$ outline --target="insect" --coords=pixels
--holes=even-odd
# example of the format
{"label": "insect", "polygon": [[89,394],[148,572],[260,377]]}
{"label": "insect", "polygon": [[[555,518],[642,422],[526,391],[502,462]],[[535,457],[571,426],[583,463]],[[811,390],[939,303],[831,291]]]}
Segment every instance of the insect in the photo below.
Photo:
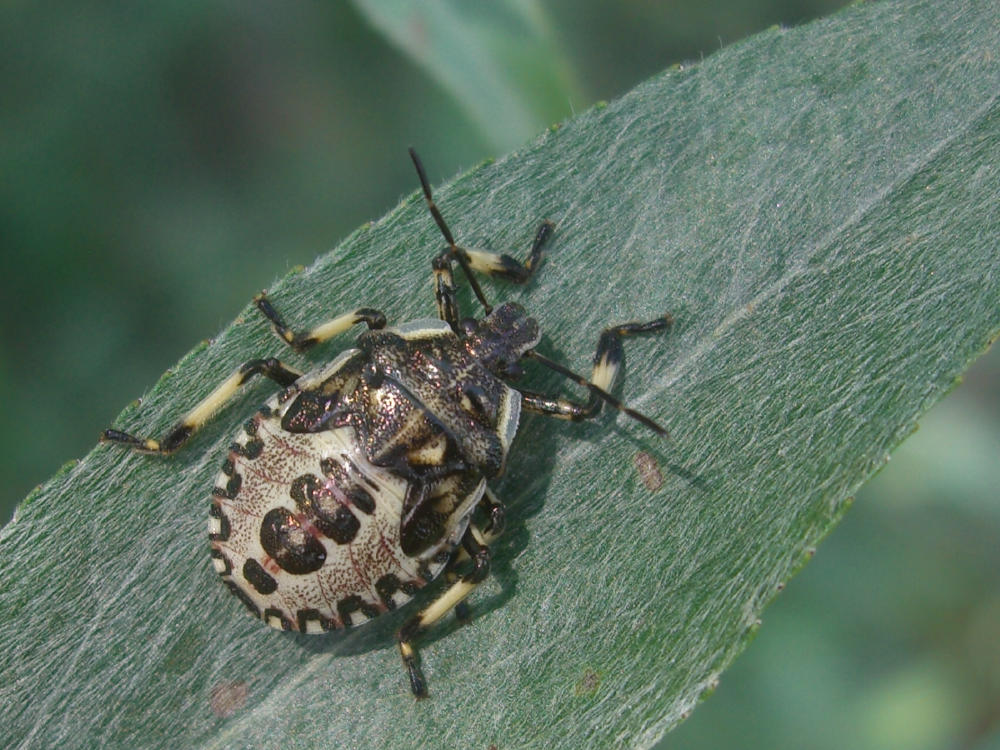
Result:
{"label": "insect", "polygon": [[[491,545],[504,527],[505,507],[487,484],[503,472],[522,410],[572,420],[592,419],[606,402],[661,435],[665,429],[608,394],[622,359],[622,337],[668,329],[672,316],[608,327],[600,336],[589,381],[537,352],[540,325],[517,303],[488,304],[475,272],[524,283],[538,267],[555,224],[546,220],[538,227],[527,260],[457,245],[435,202],[421,160],[410,150],[427,206],[447,245],[432,262],[438,317],[389,327],[382,311],[362,307],[300,333],[289,327],[264,292],[253,301],[284,343],[301,353],[361,323],[366,326],[352,348],[305,374],[272,357],[247,361],[183,417],[162,440],[142,438],[111,427],[100,438],[143,453],[170,454],[177,450],[253,377],[262,374],[282,387],[236,432],[211,493],[209,528],[212,563],[224,582],[253,614],[277,629],[317,633],[358,625],[406,603],[423,587],[443,573],[448,584],[442,594],[401,626],[396,639],[413,694],[421,698],[428,693],[414,640],[450,611],[467,620],[466,597],[488,576]],[[513,387],[528,357],[587,389],[589,398],[582,402]],[[483,318],[461,317],[452,272],[456,262],[483,310]]]}

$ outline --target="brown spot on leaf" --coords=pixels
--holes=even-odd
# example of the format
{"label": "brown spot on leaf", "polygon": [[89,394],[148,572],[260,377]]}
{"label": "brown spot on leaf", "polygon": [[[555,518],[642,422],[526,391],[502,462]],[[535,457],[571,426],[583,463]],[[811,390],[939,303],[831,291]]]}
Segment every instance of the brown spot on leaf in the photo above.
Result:
{"label": "brown spot on leaf", "polygon": [[655,458],[650,454],[644,451],[640,451],[635,454],[634,463],[642,481],[648,490],[655,491],[661,488],[664,482],[663,475]]}
{"label": "brown spot on leaf", "polygon": [[210,708],[215,715],[221,718],[226,718],[233,715],[245,706],[249,692],[248,684],[244,681],[218,683],[212,688],[210,696]]}
{"label": "brown spot on leaf", "polygon": [[601,681],[600,674],[592,669],[589,668],[584,671],[583,675],[575,687],[575,695],[580,696],[590,696],[596,693]]}

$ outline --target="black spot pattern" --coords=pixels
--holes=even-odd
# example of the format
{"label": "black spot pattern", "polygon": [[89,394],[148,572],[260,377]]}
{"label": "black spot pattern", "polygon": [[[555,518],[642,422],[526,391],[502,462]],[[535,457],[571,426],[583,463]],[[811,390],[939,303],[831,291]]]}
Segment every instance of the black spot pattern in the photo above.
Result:
{"label": "black spot pattern", "polygon": [[[326,477],[334,480],[339,487],[344,488],[345,494],[350,502],[363,513],[370,515],[375,511],[375,501],[370,492],[358,484],[352,482],[341,461],[335,458],[328,457],[321,460],[321,469]],[[356,476],[361,473],[353,463],[348,460],[345,455],[340,457],[347,462]]]}
{"label": "black spot pattern", "polygon": [[314,572],[322,566],[326,559],[326,551],[321,543],[304,529],[297,518],[285,508],[274,508],[266,514],[261,524],[260,541],[265,551],[284,570],[291,574],[300,575]]}
{"label": "black spot pattern", "polygon": [[317,622],[323,631],[328,631],[337,627],[337,623],[329,618],[322,615],[315,609],[303,609],[298,611],[296,617],[299,631],[306,632],[310,623]]}
{"label": "black spot pattern", "polygon": [[299,509],[320,532],[338,544],[349,544],[354,540],[360,528],[360,522],[350,509],[343,504],[343,500],[350,500],[352,496],[340,490],[339,483],[331,490],[317,477],[311,474],[298,476],[291,484],[290,495]]}
{"label": "black spot pattern", "polygon": [[292,630],[292,623],[281,610],[274,608],[269,608],[264,611],[263,616],[263,620],[270,622],[271,619],[275,618],[279,620],[281,625],[281,630]]}
{"label": "black spot pattern", "polygon": [[229,478],[225,488],[215,487],[211,493],[216,497],[227,499],[232,499],[236,497],[242,485],[242,478],[240,474],[236,472],[235,465],[231,457],[229,457],[223,461],[222,469],[222,473]]}
{"label": "black spot pattern", "polygon": [[242,485],[242,476],[238,473],[234,472],[228,481],[225,488],[215,487],[211,493],[216,497],[226,499],[234,499],[238,494]]}
{"label": "black spot pattern", "polygon": [[393,594],[400,589],[400,582],[398,577],[392,573],[388,573],[380,578],[375,584],[375,589],[381,599],[388,609],[393,610],[396,605],[393,599]]}
{"label": "black spot pattern", "polygon": [[210,506],[209,515],[214,518],[218,519],[220,529],[218,533],[210,533],[209,537],[211,541],[228,541],[231,533],[231,526],[228,518],[223,511],[221,507],[217,502],[213,502]]}
{"label": "black spot pattern", "polygon": [[350,488],[347,493],[353,505],[365,514],[370,515],[375,511],[376,504],[374,498],[369,492],[359,485],[355,485]]}
{"label": "black spot pattern", "polygon": [[235,442],[231,444],[230,449],[233,453],[241,456],[250,460],[256,459],[263,453],[264,447],[264,441],[258,438],[254,438],[247,441],[245,445],[241,445]]}
{"label": "black spot pattern", "polygon": [[338,614],[345,627],[355,624],[352,620],[352,614],[359,611],[370,619],[378,616],[380,612],[378,608],[367,602],[358,595],[353,595],[340,600],[337,605]]}
{"label": "black spot pattern", "polygon": [[321,480],[317,477],[311,474],[304,474],[294,479],[291,484],[290,491],[290,495],[300,509],[304,511],[311,506],[315,495],[315,491],[321,486]]}
{"label": "black spot pattern", "polygon": [[266,595],[273,593],[277,588],[277,582],[260,564],[257,560],[250,558],[244,563],[242,571],[244,578],[260,593]]}
{"label": "black spot pattern", "polygon": [[218,550],[213,548],[210,554],[213,559],[221,561],[223,566],[219,573],[222,576],[229,576],[232,572],[232,564],[228,557]]}
{"label": "black spot pattern", "polygon": [[346,506],[338,506],[332,514],[323,509],[316,508],[315,524],[320,531],[338,544],[349,544],[354,540],[360,528],[360,522]]}
{"label": "black spot pattern", "polygon": [[264,445],[264,441],[258,437],[258,431],[259,423],[257,418],[251,418],[244,423],[243,428],[248,438],[243,445],[235,442],[230,446],[230,450],[234,453],[250,460],[256,459],[263,453]]}
{"label": "black spot pattern", "polygon": [[417,567],[417,575],[424,581],[429,581],[432,577],[429,561],[425,560],[421,560]]}

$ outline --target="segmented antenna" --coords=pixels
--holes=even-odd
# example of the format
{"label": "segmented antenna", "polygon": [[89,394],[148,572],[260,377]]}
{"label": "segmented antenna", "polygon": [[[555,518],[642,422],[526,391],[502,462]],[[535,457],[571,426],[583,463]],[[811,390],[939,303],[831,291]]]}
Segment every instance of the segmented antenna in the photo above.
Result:
{"label": "segmented antenna", "polygon": [[416,169],[428,208],[449,247],[451,254],[459,263],[476,297],[487,315],[492,311],[492,307],[487,301],[481,288],[469,264],[465,249],[457,245],[452,234],[434,200],[430,186],[422,162],[411,146],[408,151]]}

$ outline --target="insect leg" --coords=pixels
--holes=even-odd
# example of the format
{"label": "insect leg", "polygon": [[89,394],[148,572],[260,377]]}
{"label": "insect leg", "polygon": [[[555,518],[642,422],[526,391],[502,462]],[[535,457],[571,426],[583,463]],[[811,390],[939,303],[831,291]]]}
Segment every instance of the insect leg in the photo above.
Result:
{"label": "insect leg", "polygon": [[[528,280],[541,261],[543,248],[554,227],[553,222],[545,221],[539,226],[528,257],[523,263],[505,254],[499,254],[477,249],[464,248],[457,244],[434,199],[431,188],[421,161],[414,149],[410,148],[409,153],[416,169],[427,207],[449,247],[444,254],[450,260],[458,262],[474,294],[488,315],[492,309],[487,301],[473,271],[506,278],[517,283],[523,283]],[[439,312],[441,319],[447,321],[457,333],[458,314],[451,298],[451,306],[446,308],[442,300],[441,281],[445,274],[441,256],[434,263]],[[450,280],[451,272],[449,263],[447,270],[448,286],[455,290]]]}
{"label": "insect leg", "polygon": [[593,360],[593,367],[590,380],[586,380],[568,369],[532,350],[525,354],[590,390],[590,394],[586,403],[580,403],[561,397],[522,391],[522,408],[534,412],[576,421],[596,417],[604,401],[661,434],[666,434],[665,430],[647,417],[625,406],[607,392],[613,385],[623,358],[622,337],[630,335],[662,331],[672,326],[673,318],[668,314],[647,323],[631,322],[606,328],[601,334]]}
{"label": "insect leg", "polygon": [[359,323],[365,322],[371,330],[385,328],[386,320],[384,314],[377,310],[369,308],[360,308],[321,324],[307,331],[296,333],[288,326],[272,305],[264,292],[254,298],[254,303],[261,312],[271,323],[275,332],[282,341],[297,351],[304,351],[319,343],[323,342]]}
{"label": "insect leg", "polygon": [[489,275],[506,279],[515,283],[524,283],[528,281],[541,262],[544,246],[554,230],[554,223],[547,220],[541,223],[537,230],[528,257],[523,263],[506,254],[500,254],[478,249],[458,247],[458,251],[464,253],[472,269]]}
{"label": "insect leg", "polygon": [[[486,517],[489,521],[480,529],[476,527],[476,532],[480,535],[479,542],[488,545],[500,536],[505,526],[506,507],[487,486],[484,493],[478,504],[478,508]],[[449,585],[458,580],[458,574],[454,571],[454,567],[468,558],[468,551],[464,547],[459,549],[450,567],[445,571],[445,578]],[[461,601],[454,608],[456,619],[465,624],[471,620],[471,615],[466,601]]]}
{"label": "insect leg", "polygon": [[130,447],[138,452],[166,454],[174,452],[184,443],[230,399],[242,385],[255,375],[263,375],[283,386],[290,386],[302,374],[273,358],[249,360],[224,381],[210,394],[191,410],[170,430],[164,439],[141,438],[113,428],[105,430],[100,437],[101,442],[109,442],[118,443]]}
{"label": "insect leg", "polygon": [[462,540],[462,550],[450,564],[454,565],[468,558],[472,559],[472,568],[468,573],[457,577],[439,597],[404,625],[396,636],[401,657],[408,673],[411,689],[416,697],[421,698],[427,695],[426,681],[421,670],[419,655],[413,641],[435,623],[461,604],[466,597],[487,577],[490,569],[490,550],[485,540],[490,537],[474,525],[470,524]]}
{"label": "insect leg", "polygon": [[482,543],[489,544],[501,535],[505,526],[505,518],[506,510],[505,506],[496,496],[489,487],[486,487],[484,494],[479,503],[479,508],[489,517],[489,522],[482,530]]}
{"label": "insect leg", "polygon": [[553,222],[545,221],[539,227],[528,257],[524,263],[519,262],[509,255],[492,253],[482,250],[464,248],[456,245],[446,250],[434,259],[432,264],[435,283],[435,293],[439,317],[448,323],[456,333],[462,334],[459,329],[460,315],[455,297],[456,291],[452,274],[452,260],[455,253],[461,254],[470,269],[509,280],[520,284],[526,282],[541,262],[543,248],[554,227]]}
{"label": "insect leg", "polygon": [[460,318],[456,297],[456,290],[453,279],[450,250],[447,250],[434,259],[432,263],[434,278],[436,302],[440,319],[448,323],[456,333],[461,334],[459,326]]}

